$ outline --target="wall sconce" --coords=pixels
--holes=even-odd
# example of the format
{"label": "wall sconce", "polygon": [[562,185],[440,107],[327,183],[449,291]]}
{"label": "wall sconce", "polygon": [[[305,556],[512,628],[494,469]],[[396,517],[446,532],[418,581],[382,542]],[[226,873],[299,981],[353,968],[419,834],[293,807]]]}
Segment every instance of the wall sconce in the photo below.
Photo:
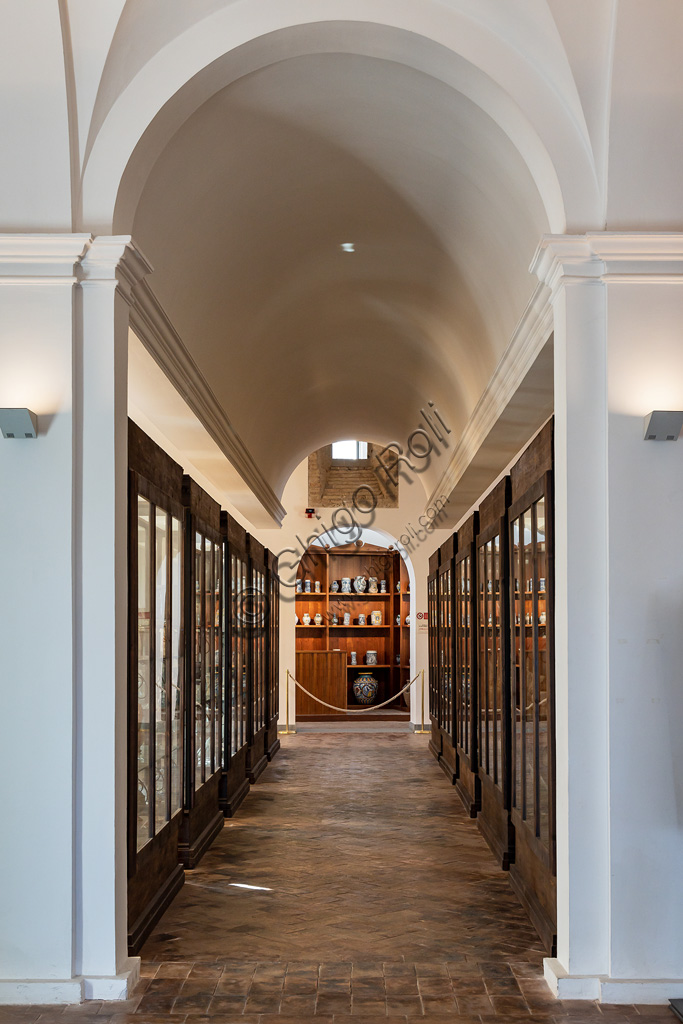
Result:
{"label": "wall sconce", "polygon": [[37,437],[37,416],[27,408],[10,408],[8,409],[0,409],[0,430],[4,438],[11,438],[20,439]]}
{"label": "wall sconce", "polygon": [[683,427],[683,411],[671,411],[655,410],[644,418],[644,439],[659,441],[677,441]]}

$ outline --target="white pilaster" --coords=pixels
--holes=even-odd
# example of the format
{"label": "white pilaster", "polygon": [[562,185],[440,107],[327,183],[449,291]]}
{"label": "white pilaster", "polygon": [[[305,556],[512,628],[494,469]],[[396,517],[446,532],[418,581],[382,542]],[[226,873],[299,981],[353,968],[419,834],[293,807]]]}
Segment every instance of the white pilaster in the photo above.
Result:
{"label": "white pilaster", "polygon": [[683,235],[597,234],[582,237],[552,236],[542,241],[532,269],[551,287],[555,327],[556,524],[558,956],[546,962],[546,979],[559,996],[618,1002],[660,1002],[683,993],[683,910],[679,877],[683,848],[675,791],[683,756],[680,666],[683,662],[680,597],[683,592],[683,545],[676,542],[683,492],[683,444],[643,442],[643,416],[654,408],[683,408],[683,348],[679,336],[683,313]]}
{"label": "white pilaster", "polygon": [[122,998],[137,975],[138,963],[126,956],[126,417],[128,300],[132,284],[149,268],[128,238],[90,238],[86,235],[0,235],[0,406],[27,406],[38,414],[38,439],[0,442],[0,577],[0,669],[4,709],[1,718],[3,836],[0,869],[0,1003],[76,1002],[84,998]]}
{"label": "white pilaster", "polygon": [[79,850],[78,924],[75,952],[77,974],[83,975],[85,998],[123,999],[139,973],[139,960],[127,958],[126,862],[127,750],[127,339],[131,288],[150,268],[129,237],[96,237],[82,261],[79,311],[80,371],[82,394],[81,444],[81,485],[77,512],[80,522],[80,580],[79,693],[80,789],[78,794]]}

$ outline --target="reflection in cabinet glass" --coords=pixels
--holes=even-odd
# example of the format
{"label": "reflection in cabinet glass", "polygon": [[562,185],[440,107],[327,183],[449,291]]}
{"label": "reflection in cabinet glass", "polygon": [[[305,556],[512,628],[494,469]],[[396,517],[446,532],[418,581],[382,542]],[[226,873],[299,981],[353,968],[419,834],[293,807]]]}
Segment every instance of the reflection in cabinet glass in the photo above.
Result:
{"label": "reflection in cabinet glass", "polygon": [[194,650],[195,664],[194,687],[195,717],[194,721],[195,739],[195,760],[194,787],[196,791],[217,771],[221,764],[222,678],[222,548],[199,530],[194,531]]}
{"label": "reflection in cabinet glass", "polygon": [[472,700],[472,648],[471,617],[472,557],[468,554],[456,564],[456,671],[458,684],[456,694],[457,743],[466,754],[470,754],[471,716]]}
{"label": "reflection in cabinet glass", "polygon": [[439,573],[439,673],[440,679],[438,685],[438,724],[448,735],[452,736],[453,730],[452,665],[453,656],[452,639],[452,569],[450,561],[446,568]]}
{"label": "reflection in cabinet glass", "polygon": [[438,573],[436,571],[428,577],[428,623],[429,645],[429,708],[431,716],[438,719],[438,705],[439,695],[437,679],[438,654],[439,650],[439,637],[438,620],[439,613],[438,590]]}
{"label": "reflection in cabinet glass", "polygon": [[513,667],[513,805],[521,819],[540,843],[549,860],[551,855],[552,824],[550,721],[552,695],[550,686],[547,623],[548,578],[545,495],[541,495],[514,519],[511,525],[513,583],[514,590]]}
{"label": "reflection in cabinet glass", "polygon": [[235,755],[246,743],[248,710],[247,703],[247,640],[246,627],[242,606],[243,596],[246,592],[247,584],[247,567],[245,557],[233,553],[230,557],[231,603],[231,663],[230,686],[231,724],[231,756]]}
{"label": "reflection in cabinet glass", "polygon": [[478,618],[479,622],[479,660],[480,682],[479,713],[479,765],[495,784],[500,785],[503,765],[503,676],[501,627],[502,623],[501,588],[502,573],[500,535],[496,536],[478,548],[479,600]]}
{"label": "reflection in cabinet glass", "polygon": [[136,848],[139,852],[166,824],[181,807],[182,753],[182,699],[180,682],[182,659],[181,640],[182,526],[180,520],[139,493],[137,503],[137,814]]}

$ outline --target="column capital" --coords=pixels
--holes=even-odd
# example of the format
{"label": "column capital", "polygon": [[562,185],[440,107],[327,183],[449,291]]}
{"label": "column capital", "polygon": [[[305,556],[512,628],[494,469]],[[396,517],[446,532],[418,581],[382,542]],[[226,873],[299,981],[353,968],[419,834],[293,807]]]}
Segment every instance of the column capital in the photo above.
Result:
{"label": "column capital", "polygon": [[540,281],[548,285],[554,295],[560,286],[568,280],[618,281],[629,282],[680,279],[683,275],[683,233],[629,232],[600,232],[583,235],[547,235],[542,238],[530,266],[530,272],[536,274]]}
{"label": "column capital", "polygon": [[152,271],[152,266],[128,235],[122,236],[98,236],[91,240],[80,264],[80,279],[83,284],[109,282],[118,285],[120,291],[127,302],[131,302],[132,289],[142,278]]}
{"label": "column capital", "polygon": [[26,283],[37,283],[43,279],[45,283],[54,283],[58,281],[73,285],[75,278],[75,269],[91,243],[91,236],[87,234],[68,234],[58,233],[26,234],[0,234],[0,281],[13,284]]}

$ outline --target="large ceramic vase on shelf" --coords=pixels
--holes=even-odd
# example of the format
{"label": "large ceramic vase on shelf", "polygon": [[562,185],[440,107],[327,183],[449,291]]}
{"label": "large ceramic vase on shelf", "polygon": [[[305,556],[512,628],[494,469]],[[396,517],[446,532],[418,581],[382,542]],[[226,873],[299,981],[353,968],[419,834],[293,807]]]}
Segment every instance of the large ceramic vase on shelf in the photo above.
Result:
{"label": "large ceramic vase on shelf", "polygon": [[357,677],[353,683],[353,692],[356,699],[359,704],[368,705],[372,704],[376,697],[378,689],[378,681],[374,678],[370,672],[361,672]]}

